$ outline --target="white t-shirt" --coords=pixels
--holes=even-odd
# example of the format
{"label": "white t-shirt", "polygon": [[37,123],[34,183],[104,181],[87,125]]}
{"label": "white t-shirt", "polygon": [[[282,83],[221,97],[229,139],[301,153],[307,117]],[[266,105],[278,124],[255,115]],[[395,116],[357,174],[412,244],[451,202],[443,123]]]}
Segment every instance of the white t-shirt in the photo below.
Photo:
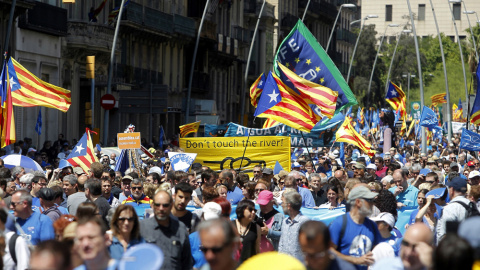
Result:
{"label": "white t-shirt", "polygon": [[15,232],[7,232],[5,235],[5,253],[3,257],[4,270],[19,270],[28,269],[29,265],[30,251],[26,241],[22,237],[18,237],[16,241],[15,250],[17,260],[17,264],[16,266],[10,254],[9,247],[9,243],[10,239]]}

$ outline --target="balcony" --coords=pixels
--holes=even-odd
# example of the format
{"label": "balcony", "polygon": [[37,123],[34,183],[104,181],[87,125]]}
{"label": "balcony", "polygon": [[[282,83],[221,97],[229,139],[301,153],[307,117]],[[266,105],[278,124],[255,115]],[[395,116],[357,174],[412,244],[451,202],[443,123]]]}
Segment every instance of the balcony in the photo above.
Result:
{"label": "balcony", "polygon": [[298,21],[299,19],[298,17],[293,15],[289,13],[285,13],[281,20],[281,27],[284,28],[286,28],[288,32],[289,31],[293,28]]}
{"label": "balcony", "polygon": [[133,27],[136,31],[140,30],[154,34],[166,35],[173,34],[174,30],[174,16],[154,9],[143,6],[134,2],[130,2],[128,6],[124,11],[122,15],[122,26]]}
{"label": "balcony", "polygon": [[257,11],[257,1],[255,0],[244,0],[244,15],[255,15],[257,14],[256,9]]}
{"label": "balcony", "polygon": [[[66,39],[68,46],[72,48],[84,48],[110,52],[109,47],[111,46],[114,34],[114,28],[110,26],[98,24],[94,24],[84,21],[68,21],[67,25],[68,31]],[[119,48],[120,42],[117,43],[117,48]]]}
{"label": "balcony", "polygon": [[[257,17],[260,12],[260,11],[262,4],[261,2],[257,2],[257,0],[245,0],[244,3],[244,15],[246,16]],[[270,17],[270,18],[274,19],[275,17],[275,6],[269,3],[266,3],[263,11],[262,18]]]}
{"label": "balcony", "polygon": [[[326,23],[333,23],[333,19],[334,20],[337,13],[338,12],[336,6],[326,1],[322,0],[311,0],[308,10],[307,14]],[[299,10],[303,15],[303,12],[308,2],[308,0],[300,0],[298,3]]]}
{"label": "balcony", "polygon": [[174,18],[174,32],[181,35],[193,38],[196,36],[195,20],[190,18],[175,14],[173,20]]}
{"label": "balcony", "polygon": [[336,35],[337,41],[343,41],[347,43],[354,44],[355,44],[357,37],[357,35],[352,32],[345,29],[339,29],[338,31],[337,29]]}
{"label": "balcony", "polygon": [[35,2],[33,9],[29,10],[24,14],[19,17],[19,28],[31,30],[55,36],[66,36],[68,32],[67,27],[67,10],[62,8],[39,2]]}
{"label": "balcony", "polygon": [[196,93],[203,93],[207,94],[210,88],[209,85],[209,75],[206,73],[195,71],[194,72],[192,82],[192,91]]}
{"label": "balcony", "polygon": [[236,39],[241,42],[249,45],[252,39],[252,31],[248,29],[238,26],[232,26],[232,32],[231,30],[232,36],[235,40]]}
{"label": "balcony", "polygon": [[[205,19],[203,25],[201,33],[201,37],[204,38],[211,39],[209,40],[217,41],[217,35],[216,30],[217,24],[214,22]],[[196,25],[195,29],[197,29],[199,28],[200,20],[202,19],[198,18],[194,20]]]}

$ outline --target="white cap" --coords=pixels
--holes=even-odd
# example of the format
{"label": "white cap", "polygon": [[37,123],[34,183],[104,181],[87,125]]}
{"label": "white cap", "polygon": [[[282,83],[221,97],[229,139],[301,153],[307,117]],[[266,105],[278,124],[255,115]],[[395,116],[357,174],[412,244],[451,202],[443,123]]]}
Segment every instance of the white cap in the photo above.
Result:
{"label": "white cap", "polygon": [[395,220],[394,216],[390,213],[386,212],[382,212],[377,216],[373,218],[369,218],[373,221],[382,221],[386,223],[392,228],[393,228],[395,224]]}
{"label": "white cap", "polygon": [[371,163],[365,168],[368,169],[372,169],[377,170],[377,166],[375,164]]}
{"label": "white cap", "polygon": [[204,220],[209,220],[218,218],[221,216],[222,210],[221,206],[217,203],[213,202],[209,202],[205,204],[203,208],[203,212]]}
{"label": "white cap", "polygon": [[151,168],[150,169],[148,173],[156,173],[160,175],[162,174],[161,172],[161,168],[157,166],[155,166]]}
{"label": "white cap", "polygon": [[469,174],[468,178],[470,179],[475,177],[480,176],[480,172],[475,170],[473,172],[472,170]]}

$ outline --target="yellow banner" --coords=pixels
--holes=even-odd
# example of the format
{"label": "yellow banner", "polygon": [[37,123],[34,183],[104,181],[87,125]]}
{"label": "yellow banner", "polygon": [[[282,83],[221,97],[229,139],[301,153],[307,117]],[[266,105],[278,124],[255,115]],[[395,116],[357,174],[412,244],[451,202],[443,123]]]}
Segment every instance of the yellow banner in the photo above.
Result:
{"label": "yellow banner", "polygon": [[[270,168],[273,170],[277,160],[285,170],[290,171],[290,138],[285,136],[253,136],[248,139],[248,137],[202,137],[180,138],[180,147],[184,149],[186,153],[198,153],[195,161],[209,167],[213,170],[218,171],[225,169],[239,169],[241,164],[240,172],[248,173],[252,178],[252,173],[254,165],[260,165],[264,168]],[[242,157],[246,146],[245,156],[242,163]]]}

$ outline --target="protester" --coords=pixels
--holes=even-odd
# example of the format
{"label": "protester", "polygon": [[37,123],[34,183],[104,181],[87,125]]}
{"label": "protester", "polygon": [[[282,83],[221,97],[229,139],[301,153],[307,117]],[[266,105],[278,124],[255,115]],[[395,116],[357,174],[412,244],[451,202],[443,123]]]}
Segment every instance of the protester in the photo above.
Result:
{"label": "protester", "polygon": [[[80,175],[82,176],[78,177],[76,186],[78,190],[78,192],[72,193],[68,195],[67,202],[67,207],[70,214],[75,215],[78,207],[81,203],[85,202],[87,199],[85,195],[84,185],[88,178],[86,175]],[[72,180],[68,180],[68,182],[73,183],[73,178]],[[64,183],[64,191],[65,189],[65,181]]]}
{"label": "protester", "polygon": [[236,228],[241,240],[242,244],[242,248],[238,259],[240,264],[248,259],[253,256],[260,253],[260,248],[261,230],[259,225],[254,222],[255,217],[255,204],[251,201],[247,200],[243,200],[238,203],[236,210],[237,219],[233,223],[234,227]]}
{"label": "protester", "polygon": [[[64,243],[58,241],[52,240],[48,240],[40,243],[34,249],[30,258],[30,269],[40,269],[59,270],[70,269],[71,259],[69,250]],[[28,263],[27,257],[21,257]],[[17,267],[17,269],[26,269],[28,268],[23,268]]]}
{"label": "protester", "polygon": [[329,185],[328,186],[326,189],[327,191],[327,196],[328,202],[325,203],[319,206],[319,208],[327,208],[331,210],[339,207],[343,207],[344,206],[339,200],[338,193],[339,195],[339,190],[337,186]]}
{"label": "protester", "polygon": [[111,207],[107,200],[102,196],[102,191],[101,182],[100,180],[91,178],[86,181],[84,185],[85,187],[85,195],[89,201],[95,203],[95,204],[98,208],[99,212],[99,214],[107,227],[109,227],[109,223],[107,219],[108,211],[109,211]]}
{"label": "protester", "polygon": [[128,205],[121,205],[116,208],[111,221],[110,226],[112,233],[112,239],[111,244],[109,247],[109,251],[110,255],[113,259],[120,260],[124,252],[129,248],[133,246],[144,242],[143,238],[140,235],[140,229],[139,220],[135,210],[132,206]]}
{"label": "protester", "polygon": [[279,242],[281,234],[281,229],[284,217],[284,215],[278,211],[273,207],[275,202],[272,191],[265,190],[260,192],[258,196],[257,203],[260,207],[260,211],[256,213],[259,218],[257,222],[261,228],[260,252],[278,251]]}
{"label": "protester", "polygon": [[418,206],[416,199],[418,195],[418,189],[412,185],[408,185],[407,178],[406,172],[400,169],[396,169],[393,174],[393,181],[396,186],[389,189],[389,191],[393,193],[396,197],[397,201],[397,208],[400,208],[404,206]]}
{"label": "protester", "polygon": [[175,186],[175,193],[173,194],[174,200],[174,206],[172,209],[172,214],[187,227],[187,232],[190,233],[194,231],[197,225],[200,221],[199,217],[194,213],[191,212],[186,209],[188,203],[191,201],[193,189],[189,184],[185,182],[181,182]]}

